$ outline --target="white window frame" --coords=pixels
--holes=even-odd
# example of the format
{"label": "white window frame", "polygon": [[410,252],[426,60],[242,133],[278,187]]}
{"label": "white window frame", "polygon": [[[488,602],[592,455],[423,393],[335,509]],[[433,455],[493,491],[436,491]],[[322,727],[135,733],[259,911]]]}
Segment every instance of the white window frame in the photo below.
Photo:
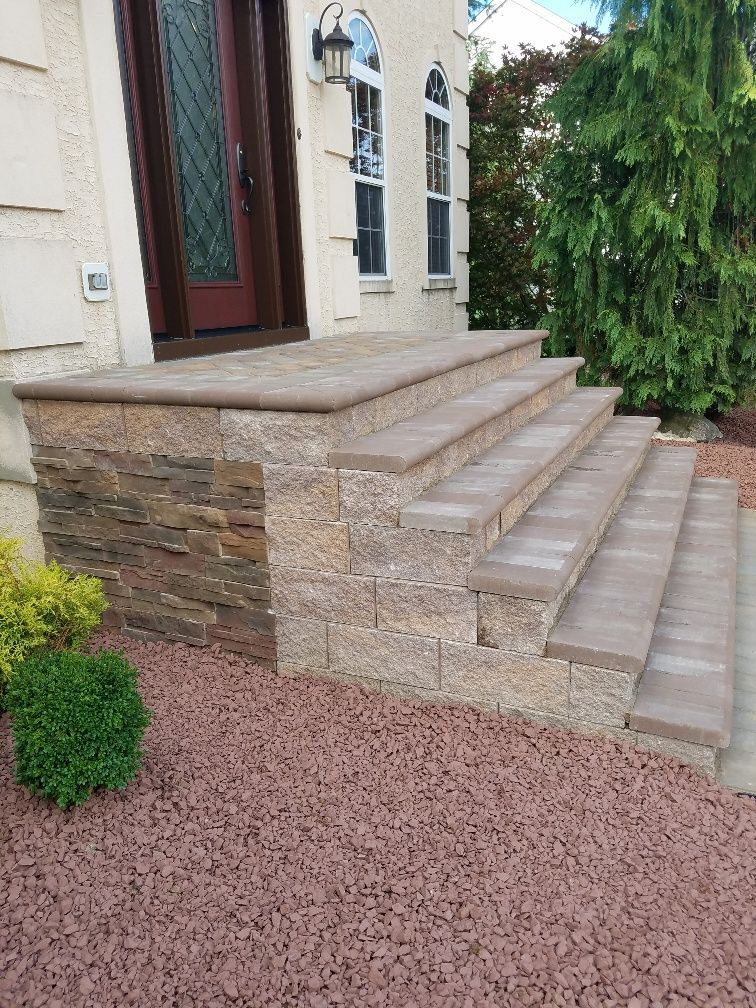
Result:
{"label": "white window frame", "polygon": [[[350,76],[372,86],[380,92],[380,102],[383,148],[383,178],[379,179],[350,171],[355,182],[377,186],[383,190],[383,228],[385,271],[381,273],[359,273],[359,278],[366,281],[391,279],[387,178],[388,174],[388,153],[385,93],[385,63],[379,39],[374,27],[363,13],[356,11],[349,15],[348,23],[349,27],[355,21],[361,21],[368,29],[374,39],[382,72],[379,74],[363,64],[352,60],[350,66]],[[356,214],[356,187],[355,189],[355,216]]]}
{"label": "white window frame", "polygon": [[[453,180],[454,144],[452,107],[453,97],[448,78],[440,64],[434,62],[428,69],[423,81],[423,135],[425,139],[425,116],[430,115],[448,124],[449,149],[448,154],[448,194],[444,195],[427,190],[427,150],[424,138],[423,149],[423,169],[425,173],[426,185],[425,215],[426,225],[426,255],[429,279],[451,279],[454,275],[455,249],[454,245]],[[427,204],[429,198],[449,203],[449,271],[445,273],[431,273],[429,260],[427,254]],[[425,97],[428,79],[434,69],[439,72],[446,86],[450,108],[446,109]]]}

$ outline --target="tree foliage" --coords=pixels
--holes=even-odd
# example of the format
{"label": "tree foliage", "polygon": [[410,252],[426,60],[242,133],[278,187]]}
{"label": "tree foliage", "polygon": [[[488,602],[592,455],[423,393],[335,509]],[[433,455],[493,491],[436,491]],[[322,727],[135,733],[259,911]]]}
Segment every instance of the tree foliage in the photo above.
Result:
{"label": "tree foliage", "polygon": [[541,201],[540,170],[554,143],[554,121],[545,103],[556,87],[567,79],[587,53],[594,51],[598,43],[584,30],[563,48],[538,49],[524,45],[517,54],[505,49],[499,65],[494,65],[485,50],[477,52],[471,66],[469,109],[470,115],[470,305],[470,324],[473,329],[532,327],[548,308],[548,283],[545,268],[534,268],[531,245],[536,229],[536,213]]}
{"label": "tree foliage", "polygon": [[610,0],[605,6],[616,20],[611,34],[599,50],[581,63],[550,102],[560,133],[544,173],[548,201],[542,209],[535,264],[551,272],[554,299],[544,321],[551,332],[550,349],[557,354],[576,352],[588,358],[588,378],[625,385],[625,402],[641,407],[650,401],[695,412],[732,407],[741,392],[756,382],[756,90],[753,61],[756,0]]}

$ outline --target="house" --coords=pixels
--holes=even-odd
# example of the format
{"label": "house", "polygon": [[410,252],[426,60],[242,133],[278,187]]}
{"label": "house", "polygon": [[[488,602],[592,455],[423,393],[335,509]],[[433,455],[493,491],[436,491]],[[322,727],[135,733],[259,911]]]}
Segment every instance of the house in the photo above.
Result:
{"label": "house", "polygon": [[470,23],[470,36],[488,50],[495,62],[505,48],[516,52],[521,44],[543,48],[562,46],[578,31],[577,26],[534,0],[493,0]]}
{"label": "house", "polygon": [[[121,364],[138,364],[360,331],[466,328],[467,272],[467,15],[462,0],[407,5],[394,0],[366,0],[359,9],[311,0],[5,0],[0,5],[0,491],[0,521],[25,537],[32,553],[41,554],[29,443],[11,385],[21,379]],[[337,16],[352,40],[350,84],[324,82],[324,64],[313,55],[313,29],[333,33]]]}

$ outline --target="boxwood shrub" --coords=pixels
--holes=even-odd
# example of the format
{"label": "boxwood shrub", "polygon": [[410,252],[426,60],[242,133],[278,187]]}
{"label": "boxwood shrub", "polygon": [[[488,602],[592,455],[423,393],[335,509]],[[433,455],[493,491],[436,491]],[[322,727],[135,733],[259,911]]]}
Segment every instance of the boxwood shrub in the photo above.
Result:
{"label": "boxwood shrub", "polygon": [[124,788],[135,776],[143,759],[140,745],[151,717],[137,690],[137,671],[118,653],[103,651],[90,655],[67,651],[38,653],[22,662],[8,683],[6,701],[11,717],[17,781],[34,794],[53,800],[62,808],[81,804],[98,788],[113,789]]}

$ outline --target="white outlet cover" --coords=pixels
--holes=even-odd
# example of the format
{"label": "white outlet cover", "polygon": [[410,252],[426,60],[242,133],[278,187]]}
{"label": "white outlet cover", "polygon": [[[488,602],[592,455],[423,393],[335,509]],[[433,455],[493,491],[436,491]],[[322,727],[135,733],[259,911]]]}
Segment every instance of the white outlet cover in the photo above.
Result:
{"label": "white outlet cover", "polygon": [[[107,262],[96,262],[82,264],[82,286],[85,299],[89,301],[101,301],[108,300],[111,296],[111,288],[109,268]],[[89,281],[92,274],[105,274],[107,281],[107,286],[102,289],[91,289]]]}

